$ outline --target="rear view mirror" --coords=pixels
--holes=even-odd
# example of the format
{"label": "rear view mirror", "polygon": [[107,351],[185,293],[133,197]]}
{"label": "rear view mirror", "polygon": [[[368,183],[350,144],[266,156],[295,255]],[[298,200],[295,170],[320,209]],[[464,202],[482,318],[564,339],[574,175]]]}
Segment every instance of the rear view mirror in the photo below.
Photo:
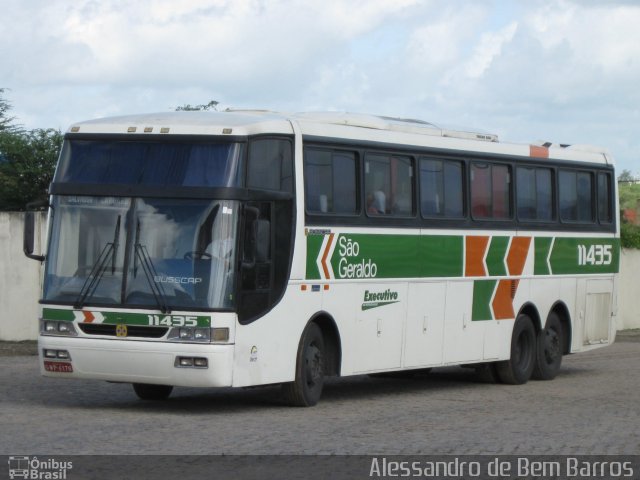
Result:
{"label": "rear view mirror", "polygon": [[43,255],[34,254],[35,236],[35,230],[36,214],[37,212],[32,209],[40,207],[46,207],[49,203],[39,202],[38,203],[28,204],[24,219],[23,250],[26,256],[31,259],[36,260],[41,262],[45,260],[45,256]]}

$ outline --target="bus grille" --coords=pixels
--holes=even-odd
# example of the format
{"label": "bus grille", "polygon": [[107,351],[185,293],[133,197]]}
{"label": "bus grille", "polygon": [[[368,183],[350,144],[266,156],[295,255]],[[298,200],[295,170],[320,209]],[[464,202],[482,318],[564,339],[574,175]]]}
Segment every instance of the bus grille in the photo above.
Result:
{"label": "bus grille", "polygon": [[[133,326],[127,326],[127,337],[156,338],[161,338],[168,332],[168,327]],[[116,336],[116,325],[110,324],[102,324],[80,323],[79,324],[80,329],[86,334],[93,335]]]}

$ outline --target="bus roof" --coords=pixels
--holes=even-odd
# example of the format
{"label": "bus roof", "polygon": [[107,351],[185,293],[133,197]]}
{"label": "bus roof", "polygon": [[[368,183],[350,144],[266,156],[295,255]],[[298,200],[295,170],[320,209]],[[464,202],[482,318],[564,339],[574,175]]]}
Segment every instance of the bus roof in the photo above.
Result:
{"label": "bus roof", "polygon": [[222,112],[194,111],[165,112],[105,118],[74,123],[67,132],[86,134],[160,134],[189,135],[225,135],[244,136],[260,134],[293,134],[296,130],[307,136],[436,148],[440,149],[567,160],[612,164],[612,158],[606,149],[587,145],[554,144],[549,142],[535,142],[528,144],[500,142],[497,135],[473,129],[443,127],[421,120],[342,112],[319,112],[285,113],[262,110],[228,110]]}

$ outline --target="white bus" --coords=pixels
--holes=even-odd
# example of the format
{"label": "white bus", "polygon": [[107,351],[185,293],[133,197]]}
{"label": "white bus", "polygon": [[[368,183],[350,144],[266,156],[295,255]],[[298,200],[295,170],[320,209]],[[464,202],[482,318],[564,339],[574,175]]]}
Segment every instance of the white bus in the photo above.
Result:
{"label": "white bus", "polygon": [[547,144],[524,145],[501,143],[495,135],[440,128],[423,121],[340,113],[281,114],[261,111],[180,112],[110,118],[74,124],[67,132],[51,190],[46,255],[34,255],[33,222],[29,214],[25,231],[25,254],[45,262],[39,340],[41,374],[51,377],[96,379],[131,383],[141,399],[165,399],[175,387],[241,387],[279,383],[289,404],[307,406],[318,403],[326,376],[388,373],[457,364],[473,366],[487,378],[511,384],[556,377],[563,355],[612,344],[616,331],[616,286],[620,251],[614,166],[609,153],[593,147]]}

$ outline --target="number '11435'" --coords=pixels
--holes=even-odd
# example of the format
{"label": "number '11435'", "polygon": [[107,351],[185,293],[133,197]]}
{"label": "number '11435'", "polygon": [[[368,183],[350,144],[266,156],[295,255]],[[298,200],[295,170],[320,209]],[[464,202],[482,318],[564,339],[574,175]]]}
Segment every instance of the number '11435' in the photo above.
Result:
{"label": "number '11435'", "polygon": [[578,265],[610,265],[612,261],[612,245],[606,245],[596,244],[591,246],[582,245],[578,245]]}

